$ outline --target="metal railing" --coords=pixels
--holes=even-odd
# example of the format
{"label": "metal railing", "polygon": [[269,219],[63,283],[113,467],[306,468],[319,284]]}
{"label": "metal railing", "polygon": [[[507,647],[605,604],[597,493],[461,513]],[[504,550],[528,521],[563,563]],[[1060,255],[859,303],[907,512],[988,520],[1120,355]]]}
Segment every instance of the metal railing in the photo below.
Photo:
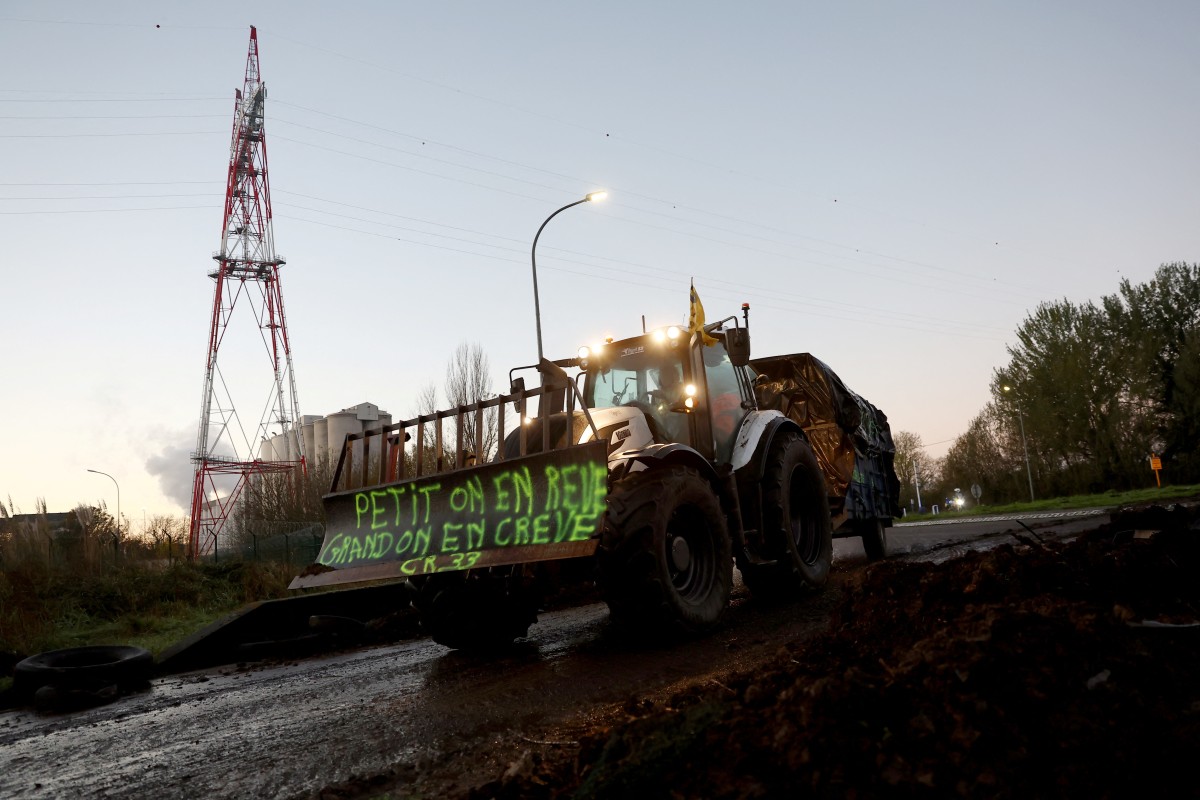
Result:
{"label": "metal railing", "polygon": [[[576,444],[571,422],[577,410],[582,411],[588,425],[595,431],[595,426],[576,383],[568,378],[563,382],[526,389],[450,409],[438,411],[363,432],[347,434],[338,457],[330,491],[335,492],[438,474],[484,463],[488,454],[484,452],[484,423],[489,410],[496,409],[497,452],[492,460],[505,460],[506,427],[512,429],[511,417],[515,413],[518,445],[516,453],[507,457],[530,454],[529,425],[523,423],[540,421],[540,442],[533,443],[537,451],[546,452],[559,446],[548,422],[552,417],[561,417],[567,425],[567,447]],[[453,448],[447,448],[446,421],[452,421]],[[537,400],[538,416],[530,419],[530,400]],[[474,430],[474,441],[465,441],[466,430]],[[516,412],[505,413],[511,405]],[[561,409],[565,400],[565,416]]]}

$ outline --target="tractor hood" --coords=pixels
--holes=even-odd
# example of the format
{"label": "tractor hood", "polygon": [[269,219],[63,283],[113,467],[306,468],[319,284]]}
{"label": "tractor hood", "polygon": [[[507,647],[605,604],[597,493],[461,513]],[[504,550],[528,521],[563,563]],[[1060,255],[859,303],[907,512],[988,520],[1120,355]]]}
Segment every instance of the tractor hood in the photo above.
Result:
{"label": "tractor hood", "polygon": [[[627,406],[591,410],[590,414],[598,432],[597,439],[608,443],[610,457],[626,450],[642,448],[655,442],[643,411],[635,407]],[[594,440],[591,427],[585,427],[579,443],[584,443]]]}

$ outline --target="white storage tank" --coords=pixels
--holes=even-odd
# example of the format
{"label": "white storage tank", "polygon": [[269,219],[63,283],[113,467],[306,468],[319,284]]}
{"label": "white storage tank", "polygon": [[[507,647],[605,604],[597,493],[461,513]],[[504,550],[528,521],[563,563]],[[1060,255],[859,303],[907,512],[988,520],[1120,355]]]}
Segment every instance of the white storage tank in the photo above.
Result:
{"label": "white storage tank", "polygon": [[356,412],[351,410],[332,413],[326,418],[328,434],[328,446],[331,458],[336,459],[340,456],[341,450],[347,434],[357,434],[362,432],[362,423],[358,418]]}
{"label": "white storage tank", "polygon": [[292,429],[281,434],[281,439],[286,443],[285,448],[286,456],[281,455],[280,460],[298,461],[300,457],[299,446],[297,439],[298,429]]}
{"label": "white storage tank", "polygon": [[267,462],[275,460],[274,446],[272,439],[263,439],[260,443],[258,457],[262,461]]}
{"label": "white storage tank", "polygon": [[304,453],[309,464],[314,463],[316,459],[315,452],[315,418],[306,415],[302,424],[302,434],[304,446]]}
{"label": "white storage tank", "polygon": [[322,459],[326,459],[329,457],[328,436],[328,426],[326,418],[322,417],[314,421],[313,426],[313,434],[314,448],[310,455],[310,459],[315,463]]}
{"label": "white storage tank", "polygon": [[363,431],[380,429],[391,424],[392,420],[391,415],[385,412],[381,412],[377,417],[377,419],[363,422]]}

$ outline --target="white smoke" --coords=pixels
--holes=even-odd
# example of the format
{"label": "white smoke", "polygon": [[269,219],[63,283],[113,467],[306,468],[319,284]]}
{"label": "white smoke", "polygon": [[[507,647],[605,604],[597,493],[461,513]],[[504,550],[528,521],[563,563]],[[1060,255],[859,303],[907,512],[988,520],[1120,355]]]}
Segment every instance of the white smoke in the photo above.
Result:
{"label": "white smoke", "polygon": [[195,436],[181,431],[169,437],[173,442],[164,446],[159,453],[148,458],[146,462],[147,471],[157,479],[164,495],[186,510],[191,508],[194,473],[194,466],[191,461],[191,453],[195,446]]}

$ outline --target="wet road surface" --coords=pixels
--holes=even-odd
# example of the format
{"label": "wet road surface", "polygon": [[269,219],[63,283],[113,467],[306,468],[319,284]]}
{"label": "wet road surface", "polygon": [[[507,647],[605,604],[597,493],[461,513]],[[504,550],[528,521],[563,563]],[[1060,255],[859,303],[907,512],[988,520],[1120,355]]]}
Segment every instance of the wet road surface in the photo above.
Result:
{"label": "wet road surface", "polygon": [[[95,709],[60,715],[40,715],[28,710],[0,713],[0,797],[244,797],[285,798],[313,796],[326,786],[367,787],[361,780],[378,775],[384,784],[421,785],[442,794],[493,779],[526,750],[559,746],[580,729],[617,715],[630,698],[667,695],[695,682],[720,685],[725,675],[750,668],[774,654],[782,642],[805,639],[822,630],[839,595],[835,587],[866,563],[858,539],[835,541],[834,591],[778,607],[753,602],[740,587],[722,629],[699,641],[664,646],[636,645],[610,631],[606,606],[595,604],[543,614],[531,631],[532,640],[503,656],[477,658],[449,651],[425,639],[270,666],[210,670],[154,680],[150,690]],[[891,557],[936,558],[1013,541],[1006,530],[1024,531],[1010,520],[903,526],[888,530]],[[1040,521],[1039,535],[1060,536],[1104,521],[1087,517]]]}

